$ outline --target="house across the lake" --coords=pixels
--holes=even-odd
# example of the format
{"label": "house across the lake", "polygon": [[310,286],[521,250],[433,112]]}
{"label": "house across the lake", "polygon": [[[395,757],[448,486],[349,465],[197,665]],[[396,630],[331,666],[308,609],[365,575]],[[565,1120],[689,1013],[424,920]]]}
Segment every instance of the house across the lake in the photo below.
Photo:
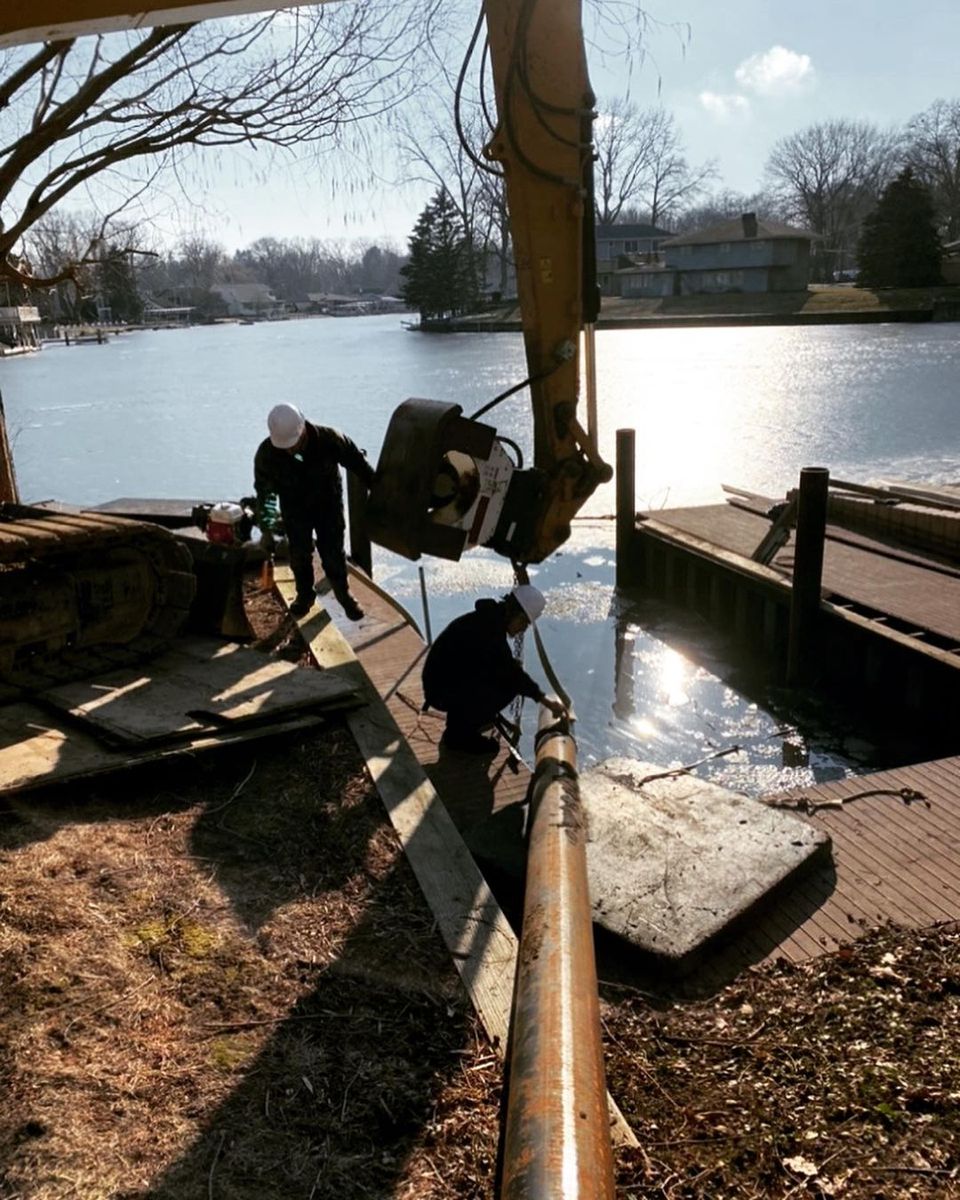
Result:
{"label": "house across the lake", "polygon": [[664,241],[673,237],[672,233],[650,224],[598,224],[595,229],[598,284],[602,295],[618,295],[619,272],[623,269],[656,261],[659,247]]}
{"label": "house across the lake", "polygon": [[618,270],[619,294],[625,297],[652,297],[749,292],[754,293],[804,291],[809,284],[811,244],[817,236],[809,231],[780,223],[758,219],[753,212],[700,230],[667,239],[660,243],[661,261],[627,266]]}
{"label": "house across the lake", "polygon": [[219,297],[226,308],[227,315],[239,317],[263,317],[275,315],[282,307],[267,285],[260,283],[236,283],[234,284],[216,284],[211,287],[210,291]]}
{"label": "house across the lake", "polygon": [[30,305],[0,305],[0,355],[40,348],[39,330],[40,316],[38,307]]}

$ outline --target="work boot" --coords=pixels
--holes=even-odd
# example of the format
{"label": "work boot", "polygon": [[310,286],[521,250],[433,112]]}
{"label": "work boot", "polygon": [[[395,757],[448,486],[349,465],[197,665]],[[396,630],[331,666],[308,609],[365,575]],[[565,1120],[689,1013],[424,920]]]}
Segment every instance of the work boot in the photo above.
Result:
{"label": "work boot", "polygon": [[360,621],[364,615],[364,611],[350,592],[348,583],[344,581],[332,583],[332,589],[335,597],[340,604],[347,618],[352,621]]}
{"label": "work boot", "polygon": [[298,596],[290,606],[289,611],[290,615],[296,618],[300,618],[306,615],[312,607],[315,599],[313,595]]}

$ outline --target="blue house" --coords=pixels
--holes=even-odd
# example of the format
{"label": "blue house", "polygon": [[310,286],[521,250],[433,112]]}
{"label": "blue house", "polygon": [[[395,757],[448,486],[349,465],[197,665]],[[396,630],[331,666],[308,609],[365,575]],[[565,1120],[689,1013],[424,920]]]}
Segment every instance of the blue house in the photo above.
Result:
{"label": "blue house", "polygon": [[747,213],[739,217],[693,232],[668,239],[661,243],[662,265],[628,267],[620,271],[620,294],[625,297],[735,293],[754,293],[804,291],[809,284],[811,244],[816,235],[806,230],[770,221],[758,220],[755,214]]}
{"label": "blue house", "polygon": [[598,284],[602,295],[620,295],[618,285],[622,269],[645,262],[656,261],[660,245],[675,235],[670,232],[649,224],[598,224],[595,228]]}

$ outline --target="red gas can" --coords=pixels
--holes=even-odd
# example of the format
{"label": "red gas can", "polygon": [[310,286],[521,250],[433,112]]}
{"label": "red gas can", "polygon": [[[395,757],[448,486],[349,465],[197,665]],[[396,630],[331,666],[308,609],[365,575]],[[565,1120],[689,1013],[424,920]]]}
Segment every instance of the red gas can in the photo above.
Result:
{"label": "red gas can", "polygon": [[242,507],[236,504],[227,502],[222,502],[213,505],[209,513],[206,528],[206,534],[209,541],[214,543],[226,545],[239,545],[238,526],[244,515]]}

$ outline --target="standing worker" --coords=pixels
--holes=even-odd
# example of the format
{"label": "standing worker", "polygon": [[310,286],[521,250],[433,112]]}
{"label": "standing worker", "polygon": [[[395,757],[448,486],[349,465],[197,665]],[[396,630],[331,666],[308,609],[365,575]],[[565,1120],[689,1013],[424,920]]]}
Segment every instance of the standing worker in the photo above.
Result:
{"label": "standing worker", "polygon": [[289,612],[296,617],[304,616],[316,601],[313,562],[314,537],[323,569],[335,595],[349,620],[361,620],[364,612],[349,590],[344,544],[345,526],[340,466],[352,471],[369,489],[376,474],[354,442],[340,431],[308,422],[297,407],[282,402],[271,409],[267,419],[269,435],[256,450],[254,469],[258,512],[261,529],[271,533],[273,497],[278,498],[297,594]]}
{"label": "standing worker", "polygon": [[539,589],[522,583],[501,600],[479,599],[473,611],[453,620],[438,637],[427,654],[422,673],[425,706],[447,713],[446,727],[440,744],[446,748],[477,754],[492,754],[499,748],[496,739],[482,735],[482,730],[492,724],[499,713],[520,694],[547,706],[559,718],[566,711],[561,701],[547,697],[514,657],[507,639],[525,631],[542,613],[546,603]]}

